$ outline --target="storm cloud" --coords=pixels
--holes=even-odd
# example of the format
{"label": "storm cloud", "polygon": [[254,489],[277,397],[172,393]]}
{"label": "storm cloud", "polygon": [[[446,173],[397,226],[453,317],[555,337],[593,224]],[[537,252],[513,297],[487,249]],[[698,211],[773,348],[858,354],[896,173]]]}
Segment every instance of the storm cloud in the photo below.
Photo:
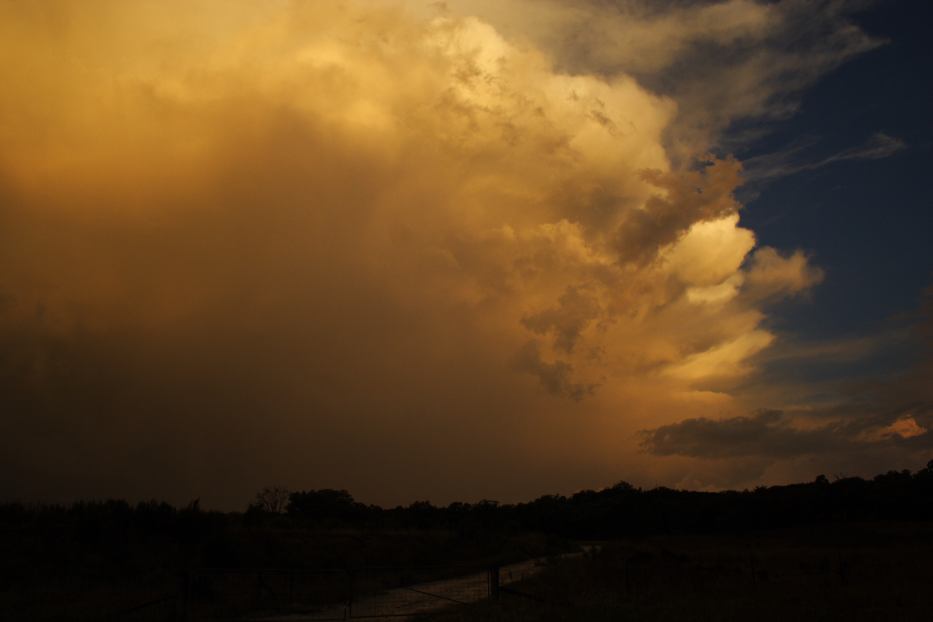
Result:
{"label": "storm cloud", "polygon": [[701,458],[728,458],[757,456],[770,457],[784,457],[838,450],[846,445],[847,441],[836,426],[827,426],[806,430],[795,428],[789,425],[782,412],[764,410],[749,416],[712,420],[704,418],[690,419],[644,432],[643,447],[655,455],[679,455]]}
{"label": "storm cloud", "polygon": [[[772,454],[830,432],[796,432],[763,415],[718,425],[705,418],[714,412],[742,413],[749,406],[733,388],[756,371],[755,358],[779,337],[767,324],[768,303],[806,291],[823,277],[803,251],[762,247],[739,219],[740,161],[710,154],[729,118],[778,114],[771,104],[872,43],[828,3],[815,13],[831,37],[804,46],[818,60],[805,68],[774,45],[802,5],[737,2],[649,9],[650,4],[619,4],[597,37],[619,43],[604,53],[555,28],[552,15],[573,11],[578,27],[606,14],[608,3],[547,3],[540,21],[517,27],[525,3],[448,3],[447,9],[414,2],[54,2],[0,4],[0,51],[19,60],[0,71],[0,359],[2,492],[6,497],[159,496],[235,506],[263,485],[348,488],[367,501],[496,497],[507,499],[613,481],[621,471],[656,482],[677,478],[638,451],[637,430],[661,425],[649,446],[654,454],[701,456],[724,451],[730,437],[753,454],[755,429],[779,438]],[[739,44],[747,53],[725,73],[700,55],[687,82],[679,79],[698,46]],[[735,93],[736,100],[713,106],[713,93]],[[781,70],[747,74],[775,59]]]}

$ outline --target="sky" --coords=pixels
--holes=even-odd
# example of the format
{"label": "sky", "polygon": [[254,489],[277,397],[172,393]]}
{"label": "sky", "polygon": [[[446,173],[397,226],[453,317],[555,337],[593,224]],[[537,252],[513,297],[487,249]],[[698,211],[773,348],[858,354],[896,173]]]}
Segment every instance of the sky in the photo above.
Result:
{"label": "sky", "polygon": [[166,1],[0,1],[0,417],[0,499],[26,501],[118,497],[241,509],[263,486],[346,489],[366,503],[520,500],[617,483],[714,491],[920,467],[933,457],[931,160],[929,4],[909,1],[474,0]]}

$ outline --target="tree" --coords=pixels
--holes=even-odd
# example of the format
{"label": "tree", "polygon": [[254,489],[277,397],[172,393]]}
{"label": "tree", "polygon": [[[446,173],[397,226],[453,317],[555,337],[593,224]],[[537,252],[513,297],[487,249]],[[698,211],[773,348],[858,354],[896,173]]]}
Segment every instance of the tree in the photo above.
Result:
{"label": "tree", "polygon": [[268,513],[277,514],[284,513],[289,501],[290,493],[287,489],[276,486],[274,487],[266,487],[256,494],[255,500],[250,507],[255,510]]}

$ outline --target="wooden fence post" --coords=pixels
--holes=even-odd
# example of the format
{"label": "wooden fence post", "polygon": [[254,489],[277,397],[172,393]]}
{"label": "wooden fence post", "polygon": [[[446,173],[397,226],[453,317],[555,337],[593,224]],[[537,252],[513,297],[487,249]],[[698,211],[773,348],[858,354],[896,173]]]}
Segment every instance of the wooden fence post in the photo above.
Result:
{"label": "wooden fence post", "polygon": [[182,606],[181,618],[184,622],[188,622],[190,618],[190,605],[192,585],[191,570],[186,567],[182,579],[182,599],[181,608]]}
{"label": "wooden fence post", "polygon": [[348,586],[347,602],[346,611],[346,618],[352,618],[352,605],[354,597],[354,570],[347,570]]}

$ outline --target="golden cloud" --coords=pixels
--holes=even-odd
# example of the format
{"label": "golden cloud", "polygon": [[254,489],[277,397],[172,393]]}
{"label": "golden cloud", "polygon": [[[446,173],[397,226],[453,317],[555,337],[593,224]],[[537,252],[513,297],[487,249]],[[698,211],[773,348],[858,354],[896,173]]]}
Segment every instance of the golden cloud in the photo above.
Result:
{"label": "golden cloud", "polygon": [[[754,234],[740,225],[733,192],[741,180],[738,161],[704,156],[708,143],[690,143],[699,166],[677,164],[671,150],[684,103],[654,92],[630,75],[561,70],[535,37],[506,37],[480,17],[412,10],[410,3],[332,2],[58,2],[0,4],[0,51],[9,60],[0,67],[0,311],[4,411],[17,413],[5,441],[8,466],[20,472],[54,464],[36,487],[40,494],[196,494],[230,503],[269,480],[346,487],[375,502],[407,496],[523,496],[568,485],[595,485],[619,472],[652,472],[637,449],[636,429],[739,406],[723,386],[754,371],[751,359],[776,338],[763,325],[762,300],[803,290],[820,280],[804,256],[754,248]],[[770,9],[732,2],[725,22],[704,13],[698,27],[722,38],[769,26]],[[687,27],[680,19],[636,30],[631,43],[657,52],[660,35]]]}

